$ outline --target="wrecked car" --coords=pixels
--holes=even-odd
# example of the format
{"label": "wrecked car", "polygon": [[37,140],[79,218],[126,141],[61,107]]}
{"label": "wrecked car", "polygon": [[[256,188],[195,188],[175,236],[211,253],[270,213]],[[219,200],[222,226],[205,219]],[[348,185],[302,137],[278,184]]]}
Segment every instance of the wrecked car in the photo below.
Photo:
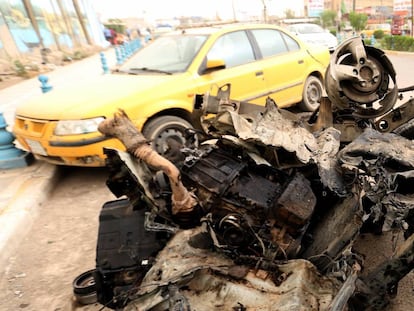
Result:
{"label": "wrecked car", "polygon": [[[411,140],[412,98],[400,106],[395,106],[399,94],[413,89],[397,89],[393,66],[382,51],[365,45],[360,38],[352,38],[342,43],[332,55],[326,81],[327,97],[322,100],[318,111],[306,116],[278,108],[274,99],[268,98],[264,110],[247,114],[242,113],[246,103],[230,100],[230,84],[221,88],[216,96],[201,93],[196,99],[194,113],[199,120],[198,131],[189,131],[189,141],[196,134],[204,139],[194,139],[194,146],[183,146],[171,139],[168,152],[162,156],[155,152],[122,110],[98,126],[103,134],[118,138],[125,145],[127,152],[106,148],[108,175],[107,186],[119,199],[104,203],[100,214],[95,269],[91,270],[89,277],[75,280],[77,299],[82,300],[86,295],[82,287],[87,282],[98,302],[107,307],[120,310],[384,310],[396,292],[399,281],[414,268],[413,208],[414,146]],[[353,248],[353,243],[361,232],[385,232],[390,230],[402,231],[406,239],[392,259],[383,261],[368,274],[362,274],[364,260]]]}

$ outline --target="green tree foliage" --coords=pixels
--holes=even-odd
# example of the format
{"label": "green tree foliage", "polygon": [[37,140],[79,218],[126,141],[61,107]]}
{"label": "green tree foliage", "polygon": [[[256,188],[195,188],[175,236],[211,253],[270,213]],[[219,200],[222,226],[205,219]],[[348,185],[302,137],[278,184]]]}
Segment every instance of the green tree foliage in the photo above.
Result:
{"label": "green tree foliage", "polygon": [[325,28],[331,27],[336,25],[336,20],[337,14],[335,11],[329,10],[324,10],[320,15],[322,23],[322,27]]}
{"label": "green tree foliage", "polygon": [[14,62],[15,70],[18,76],[25,77],[27,78],[28,77],[28,73],[25,66],[22,64],[20,60],[15,60]]}
{"label": "green tree foliage", "polygon": [[383,30],[379,29],[378,29],[374,31],[373,34],[373,35],[375,39],[381,39],[383,38],[385,34]]}
{"label": "green tree foliage", "polygon": [[289,9],[286,9],[288,10],[284,10],[286,11],[284,12],[287,19],[291,19],[295,18],[295,12],[293,10]]}
{"label": "green tree foliage", "polygon": [[349,20],[352,27],[358,32],[364,29],[366,28],[368,17],[366,14],[361,13],[351,12],[349,15]]}
{"label": "green tree foliage", "polygon": [[389,50],[405,51],[414,52],[414,38],[407,36],[396,36],[386,35],[382,40],[382,48]]}

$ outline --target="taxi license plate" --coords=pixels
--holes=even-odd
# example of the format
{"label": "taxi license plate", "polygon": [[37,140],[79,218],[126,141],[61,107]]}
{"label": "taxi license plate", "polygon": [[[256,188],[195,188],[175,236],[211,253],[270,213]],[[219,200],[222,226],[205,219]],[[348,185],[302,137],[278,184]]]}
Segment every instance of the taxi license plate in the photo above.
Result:
{"label": "taxi license plate", "polygon": [[32,153],[37,154],[44,156],[47,156],[47,152],[46,151],[41,144],[37,141],[26,139],[26,141]]}

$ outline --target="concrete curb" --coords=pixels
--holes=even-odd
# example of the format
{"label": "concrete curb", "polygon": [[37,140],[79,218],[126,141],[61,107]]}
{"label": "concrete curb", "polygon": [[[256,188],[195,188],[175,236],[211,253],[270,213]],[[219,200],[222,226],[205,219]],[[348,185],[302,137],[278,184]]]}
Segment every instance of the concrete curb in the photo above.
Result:
{"label": "concrete curb", "polygon": [[24,168],[0,171],[0,225],[0,264],[5,270],[8,264],[10,254],[16,249],[21,241],[26,235],[35,220],[39,215],[39,207],[46,201],[52,190],[55,184],[57,176],[57,166],[44,162],[36,161],[32,165]]}
{"label": "concrete curb", "polygon": [[383,50],[385,54],[392,55],[396,55],[413,56],[414,58],[414,52],[401,51],[389,50]]}

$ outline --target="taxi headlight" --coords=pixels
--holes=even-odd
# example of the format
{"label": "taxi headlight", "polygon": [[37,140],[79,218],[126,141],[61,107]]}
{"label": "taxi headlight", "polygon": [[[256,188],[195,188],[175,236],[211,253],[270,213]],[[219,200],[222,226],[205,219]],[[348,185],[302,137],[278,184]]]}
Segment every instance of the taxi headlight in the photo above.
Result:
{"label": "taxi headlight", "polygon": [[104,119],[102,116],[97,118],[88,119],[82,120],[64,120],[58,121],[57,125],[53,133],[58,136],[69,135],[83,134],[90,133],[98,131],[98,126]]}

